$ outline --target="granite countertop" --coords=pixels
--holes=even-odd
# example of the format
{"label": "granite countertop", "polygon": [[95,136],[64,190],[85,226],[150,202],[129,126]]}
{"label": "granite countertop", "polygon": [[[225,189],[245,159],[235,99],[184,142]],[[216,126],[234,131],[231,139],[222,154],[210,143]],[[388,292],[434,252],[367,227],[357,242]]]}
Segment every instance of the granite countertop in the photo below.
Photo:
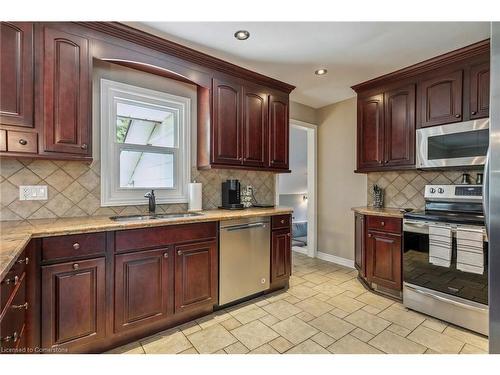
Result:
{"label": "granite countertop", "polygon": [[0,222],[0,280],[2,280],[17,258],[32,238],[105,231],[109,231],[150,227],[200,222],[220,221],[261,216],[269,216],[292,213],[293,209],[286,207],[277,207],[273,208],[251,208],[243,210],[221,210],[221,209],[201,211],[203,215],[168,219],[159,219],[128,221],[113,221],[107,216],[77,217],[73,218],[41,219],[26,221],[6,221]]}
{"label": "granite countertop", "polygon": [[351,211],[365,215],[380,216],[388,217],[403,218],[404,213],[405,213],[404,209],[394,208],[377,208],[369,206],[364,206],[362,207],[353,207]]}

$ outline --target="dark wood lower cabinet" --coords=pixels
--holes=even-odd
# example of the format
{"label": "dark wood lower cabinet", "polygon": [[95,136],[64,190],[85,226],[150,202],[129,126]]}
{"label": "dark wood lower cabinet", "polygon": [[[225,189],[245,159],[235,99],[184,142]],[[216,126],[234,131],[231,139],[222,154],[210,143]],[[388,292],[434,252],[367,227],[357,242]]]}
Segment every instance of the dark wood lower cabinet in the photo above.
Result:
{"label": "dark wood lower cabinet", "polygon": [[142,251],[126,254],[115,255],[115,298],[114,315],[115,331],[121,331],[155,322],[165,318],[173,313],[173,281],[171,273],[171,267],[170,252],[168,248],[146,251]]}
{"label": "dark wood lower cabinet", "polygon": [[368,231],[367,236],[367,278],[369,282],[391,289],[400,290],[402,286],[401,283],[402,270],[401,261],[401,236],[389,233],[372,231]]}
{"label": "dark wood lower cabinet", "polygon": [[358,271],[362,277],[366,277],[365,247],[365,230],[364,215],[360,214],[355,214],[355,266]]}
{"label": "dark wood lower cabinet", "polygon": [[289,228],[285,229],[273,230],[271,236],[272,236],[271,247],[271,285],[273,286],[280,283],[287,282],[291,274],[291,232]]}
{"label": "dark wood lower cabinet", "polygon": [[175,313],[182,312],[208,303],[217,304],[217,282],[218,276],[217,255],[217,241],[208,241],[184,245],[175,246]]}
{"label": "dark wood lower cabinet", "polygon": [[42,331],[41,340],[43,349],[52,349],[58,347],[66,348],[70,350],[77,347],[105,337],[105,258],[94,259],[43,266],[42,269]]}

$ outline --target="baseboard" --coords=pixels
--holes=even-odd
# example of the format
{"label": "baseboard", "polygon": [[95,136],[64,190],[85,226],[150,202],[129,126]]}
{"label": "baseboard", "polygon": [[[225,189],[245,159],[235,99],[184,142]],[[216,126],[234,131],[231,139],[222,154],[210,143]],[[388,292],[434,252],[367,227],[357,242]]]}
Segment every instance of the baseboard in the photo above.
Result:
{"label": "baseboard", "polygon": [[355,269],[354,262],[355,261],[351,260],[337,256],[330,254],[318,251],[317,254],[317,258],[323,260],[337,264],[346,267],[350,268]]}
{"label": "baseboard", "polygon": [[303,255],[308,255],[308,251],[307,247],[292,246],[292,250],[298,253],[305,254]]}

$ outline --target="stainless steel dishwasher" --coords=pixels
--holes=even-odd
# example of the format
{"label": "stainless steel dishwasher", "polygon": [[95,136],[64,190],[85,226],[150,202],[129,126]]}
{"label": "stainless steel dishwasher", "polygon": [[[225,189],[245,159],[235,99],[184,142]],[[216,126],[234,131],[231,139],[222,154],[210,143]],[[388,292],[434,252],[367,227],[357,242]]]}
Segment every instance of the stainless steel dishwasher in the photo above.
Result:
{"label": "stainless steel dishwasher", "polygon": [[220,225],[219,274],[219,305],[223,305],[263,291],[269,289],[270,265],[270,217],[257,217],[253,218],[226,221],[222,221]]}

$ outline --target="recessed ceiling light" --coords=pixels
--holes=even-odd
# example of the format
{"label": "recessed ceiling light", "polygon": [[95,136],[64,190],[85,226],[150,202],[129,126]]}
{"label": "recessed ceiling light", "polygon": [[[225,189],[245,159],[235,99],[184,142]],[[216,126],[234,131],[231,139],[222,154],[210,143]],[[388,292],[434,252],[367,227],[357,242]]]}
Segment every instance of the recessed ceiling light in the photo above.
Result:
{"label": "recessed ceiling light", "polygon": [[239,40],[245,40],[249,38],[250,37],[250,33],[246,30],[240,30],[236,32],[235,31],[234,37]]}
{"label": "recessed ceiling light", "polygon": [[327,74],[328,70],[327,72],[327,69],[321,68],[323,69],[319,69],[315,71],[315,74],[319,76]]}

